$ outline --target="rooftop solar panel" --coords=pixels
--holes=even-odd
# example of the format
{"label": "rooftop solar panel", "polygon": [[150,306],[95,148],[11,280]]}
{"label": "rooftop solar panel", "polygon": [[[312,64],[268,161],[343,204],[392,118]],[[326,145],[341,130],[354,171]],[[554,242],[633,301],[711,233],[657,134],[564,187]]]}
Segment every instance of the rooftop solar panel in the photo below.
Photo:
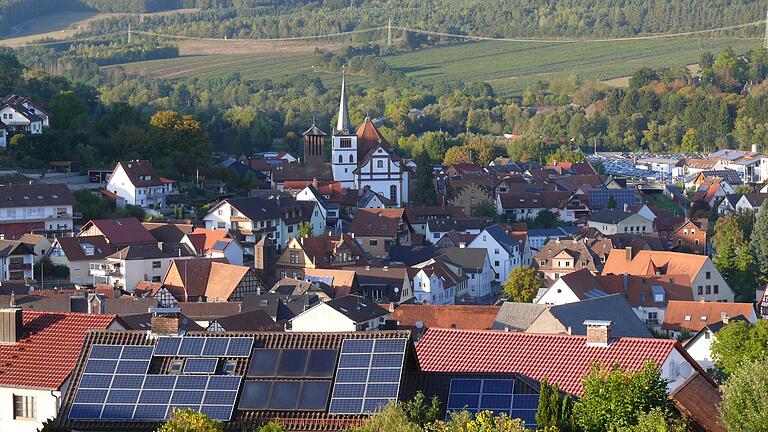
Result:
{"label": "rooftop solar panel", "polygon": [[251,354],[251,350],[254,342],[253,338],[246,338],[242,337],[240,338],[230,338],[230,340],[227,351],[227,357],[247,357]]}
{"label": "rooftop solar panel", "polygon": [[[136,420],[162,420],[168,417],[174,408],[188,408],[209,413],[216,420],[230,420],[243,376],[229,375],[192,375],[196,373],[214,374],[219,361],[229,354],[231,338],[215,338],[221,340],[207,345],[209,352],[219,353],[217,357],[197,357],[204,351],[208,337],[189,338],[160,338],[156,347],[135,345],[117,346],[95,345],[91,351],[83,374],[74,396],[69,418],[77,420],[89,419]],[[183,375],[167,375],[147,374],[152,354],[170,356],[188,355]],[[233,338],[240,339],[233,354],[251,349],[253,338]]]}
{"label": "rooftop solar panel", "polygon": [[255,349],[251,356],[248,370],[246,375],[249,377],[274,377],[281,351],[277,349]]}
{"label": "rooftop solar panel", "polygon": [[309,351],[305,349],[287,349],[282,351],[276,374],[276,376],[283,377],[302,377],[305,373],[307,360],[309,355]]}
{"label": "rooftop solar panel", "polygon": [[219,359],[217,358],[190,358],[185,361],[183,372],[186,374],[212,374],[216,372],[217,367]]}
{"label": "rooftop solar panel", "polygon": [[206,339],[202,355],[205,356],[211,356],[222,357],[226,356],[227,351],[227,347],[229,343],[230,338],[220,337],[210,337]]}
{"label": "rooftop solar panel", "polygon": [[246,381],[243,386],[243,389],[240,396],[239,409],[244,410],[262,410],[267,408],[272,385],[272,381]]}
{"label": "rooftop solar panel", "polygon": [[336,367],[337,350],[311,350],[305,376],[312,377],[332,378]]}
{"label": "rooftop solar panel", "polygon": [[536,427],[535,417],[538,406],[539,394],[514,394],[515,379],[492,379],[456,378],[451,380],[449,395],[447,403],[447,416],[453,411],[466,410],[473,413],[488,410],[497,414],[505,413],[513,418],[520,418],[524,420],[527,427]]}
{"label": "rooftop solar panel", "polygon": [[181,343],[178,353],[179,356],[201,356],[206,339],[202,337],[183,337]]}
{"label": "rooftop solar panel", "polygon": [[120,358],[120,355],[122,351],[123,346],[113,345],[93,345],[90,353],[89,358],[94,359],[112,359],[116,360]]}
{"label": "rooftop solar panel", "polygon": [[381,405],[394,400],[398,398],[407,339],[360,339],[354,340],[348,339],[343,341],[330,408],[330,413],[341,414],[357,414],[375,411]]}
{"label": "rooftop solar panel", "polygon": [[181,342],[182,338],[178,337],[163,337],[159,338],[155,347],[154,356],[176,356],[178,352]]}

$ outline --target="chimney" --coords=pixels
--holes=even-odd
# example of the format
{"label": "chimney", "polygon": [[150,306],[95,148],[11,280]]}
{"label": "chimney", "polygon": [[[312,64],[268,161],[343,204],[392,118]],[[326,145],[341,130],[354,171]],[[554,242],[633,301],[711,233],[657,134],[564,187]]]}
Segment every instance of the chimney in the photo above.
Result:
{"label": "chimney", "polygon": [[23,332],[22,309],[14,307],[0,309],[0,343],[6,344],[11,343],[18,343],[22,336]]}
{"label": "chimney", "polygon": [[600,347],[606,347],[610,345],[611,337],[611,328],[614,322],[605,320],[587,320],[583,323],[587,328],[587,346]]}
{"label": "chimney", "polygon": [[179,325],[181,309],[179,308],[150,308],[150,313],[152,314],[151,321],[151,330],[154,335],[179,335]]}
{"label": "chimney", "polygon": [[317,188],[318,187],[318,183],[317,178],[313,178],[312,184],[314,188]]}
{"label": "chimney", "polygon": [[632,248],[631,246],[627,246],[626,248],[625,246],[625,260],[627,261],[631,261],[632,259]]}

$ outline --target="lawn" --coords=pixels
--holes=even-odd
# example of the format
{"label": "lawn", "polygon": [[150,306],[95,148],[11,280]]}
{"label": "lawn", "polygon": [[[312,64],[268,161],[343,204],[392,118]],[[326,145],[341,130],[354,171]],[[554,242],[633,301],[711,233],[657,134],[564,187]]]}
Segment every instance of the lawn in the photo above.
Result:
{"label": "lawn", "polygon": [[[543,43],[519,42],[480,42],[426,49],[384,58],[390,65],[417,79],[432,83],[484,81],[490,83],[499,94],[519,95],[529,86],[540,80],[563,78],[575,73],[583,80],[608,80],[628,75],[643,66],[662,67],[690,65],[697,62],[701,53],[707,50],[714,52],[731,45],[738,53],[759,46],[760,42],[753,39],[725,38],[684,38],[671,40],[647,40],[612,42]],[[245,79],[264,78],[282,80],[299,73],[319,73],[327,85],[338,85],[339,75],[312,71],[313,53],[295,50],[277,51],[260,51],[255,48],[253,53],[193,55],[170,59],[146,61],[122,65],[130,72],[171,80],[221,77],[236,71]],[[351,77],[353,83],[366,84],[366,77]]]}
{"label": "lawn", "polygon": [[664,210],[670,211],[676,216],[680,217],[685,216],[683,209],[678,206],[673,200],[666,196],[662,193],[650,193],[642,195],[646,200],[647,204],[658,208]]}

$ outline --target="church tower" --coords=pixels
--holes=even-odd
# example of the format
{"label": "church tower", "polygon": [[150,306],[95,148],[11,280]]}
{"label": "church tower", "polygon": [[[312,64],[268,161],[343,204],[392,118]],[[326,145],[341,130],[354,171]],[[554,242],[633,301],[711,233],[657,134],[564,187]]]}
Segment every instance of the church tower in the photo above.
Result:
{"label": "church tower", "polygon": [[338,117],[336,126],[333,131],[332,138],[332,163],[334,180],[341,182],[343,187],[348,188],[355,188],[355,177],[354,172],[358,165],[357,137],[349,119],[345,87],[345,78],[342,76],[342,83]]}
{"label": "church tower", "polygon": [[323,157],[325,138],[327,135],[315,125],[313,120],[312,127],[303,133],[304,151],[304,160],[306,164],[316,164],[323,163]]}

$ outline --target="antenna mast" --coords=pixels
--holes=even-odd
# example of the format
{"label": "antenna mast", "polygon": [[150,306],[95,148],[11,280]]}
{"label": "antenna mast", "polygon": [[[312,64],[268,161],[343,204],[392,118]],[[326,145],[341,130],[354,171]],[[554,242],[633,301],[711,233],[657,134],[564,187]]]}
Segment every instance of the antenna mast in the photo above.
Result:
{"label": "antenna mast", "polygon": [[767,9],[766,16],[766,26],[764,43],[763,47],[766,49],[768,49],[768,11]]}

